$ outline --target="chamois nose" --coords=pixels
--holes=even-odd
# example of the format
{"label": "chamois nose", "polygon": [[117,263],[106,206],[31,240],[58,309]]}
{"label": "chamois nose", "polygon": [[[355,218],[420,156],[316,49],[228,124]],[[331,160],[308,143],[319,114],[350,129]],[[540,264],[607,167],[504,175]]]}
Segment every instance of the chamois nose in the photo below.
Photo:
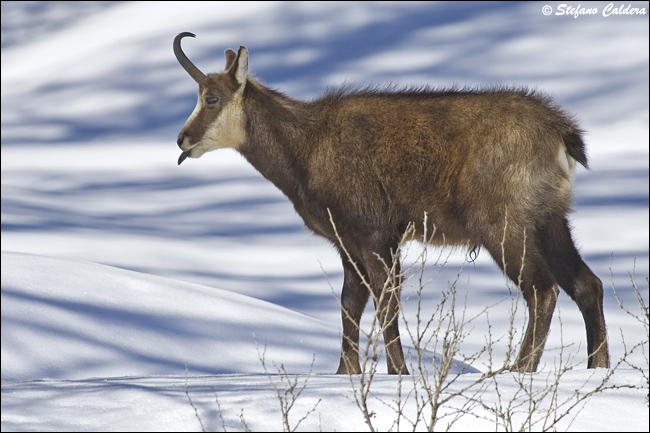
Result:
{"label": "chamois nose", "polygon": [[179,134],[177,140],[177,144],[180,148],[181,147],[184,141],[185,136],[183,134]]}

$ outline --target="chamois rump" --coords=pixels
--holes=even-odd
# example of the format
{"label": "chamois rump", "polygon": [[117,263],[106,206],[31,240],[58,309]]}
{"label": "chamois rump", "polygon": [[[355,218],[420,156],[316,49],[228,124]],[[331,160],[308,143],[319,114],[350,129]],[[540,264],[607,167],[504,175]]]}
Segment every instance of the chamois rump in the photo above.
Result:
{"label": "chamois rump", "polygon": [[390,280],[385,267],[398,254],[399,242],[410,224],[418,229],[414,237],[423,240],[424,220],[435,244],[483,247],[523,293],[529,312],[527,328],[512,370],[536,372],[549,329],[560,286],[577,303],[586,325],[588,368],[610,366],[602,299],[602,282],[583,261],[573,242],[567,217],[572,205],[572,184],[576,162],[587,168],[585,148],[577,122],[545,96],[526,89],[450,90],[416,89],[412,90],[338,89],[310,102],[296,100],[269,88],[248,75],[248,49],[226,50],[224,72],[205,75],[181,51],[181,39],[195,34],[185,32],[176,36],[172,45],[179,63],[199,85],[197,105],[180,131],[176,142],[182,151],[177,164],[216,149],[230,147],[242,154],[259,172],[287,196],[310,230],[332,242],[341,255],[345,275],[341,296],[343,336],[338,374],[361,373],[358,353],[360,320],[371,293],[383,331],[388,374],[408,374],[398,330],[399,276]]}

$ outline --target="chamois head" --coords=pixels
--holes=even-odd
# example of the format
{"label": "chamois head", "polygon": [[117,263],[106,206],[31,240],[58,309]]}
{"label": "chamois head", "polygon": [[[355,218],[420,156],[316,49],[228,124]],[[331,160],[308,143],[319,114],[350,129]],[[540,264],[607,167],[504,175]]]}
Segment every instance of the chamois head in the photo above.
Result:
{"label": "chamois head", "polygon": [[241,45],[237,53],[229,49],[225,51],[226,63],[224,72],[205,75],[189,60],[182,50],[180,44],[182,38],[188,36],[195,37],[193,33],[185,32],[176,36],[173,43],[174,53],[180,64],[199,85],[197,105],[178,135],[177,144],[183,151],[178,160],[179,166],[187,157],[198,158],[206,152],[221,148],[231,147],[237,149],[245,140],[245,134],[243,121],[242,98],[248,75],[248,50]]}

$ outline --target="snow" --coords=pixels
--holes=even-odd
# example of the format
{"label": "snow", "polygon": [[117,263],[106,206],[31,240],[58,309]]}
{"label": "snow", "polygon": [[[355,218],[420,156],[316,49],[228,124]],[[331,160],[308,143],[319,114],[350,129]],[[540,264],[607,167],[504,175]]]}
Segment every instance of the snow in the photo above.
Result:
{"label": "snow", "polygon": [[[315,407],[298,429],[353,431],[369,429],[354,399],[359,395],[359,377],[336,376],[341,332],[338,296],[342,282],[341,265],[333,247],[307,232],[287,199],[233,151],[221,150],[177,166],[176,134],[195,106],[196,86],[174,59],[170,45],[177,32],[193,31],[198,39],[183,41],[186,52],[205,72],[221,69],[225,48],[249,47],[251,72],[261,81],[295,97],[310,99],[340,84],[526,85],[554,95],[559,103],[579,117],[587,135],[591,170],[577,170],[573,232],[585,259],[607,288],[604,301],[612,360],[615,364],[631,347],[644,341],[610,377],[611,388],[594,395],[554,426],[559,430],[648,431],[647,330],[617,305],[612,285],[626,307],[639,315],[630,273],[648,304],[648,51],[647,15],[543,16],[544,3],[294,2],[85,2],[80,10],[62,2],[2,2],[2,430],[158,430],[200,430],[222,430],[244,429],[283,430],[279,401],[273,386],[298,375],[298,389],[307,382],[288,417],[292,428]],[[574,401],[573,391],[590,392],[607,376],[607,369],[586,370],[584,325],[576,305],[562,293],[539,373],[522,376],[507,373],[481,383],[482,374],[505,361],[510,308],[515,308],[516,339],[526,318],[521,300],[513,305],[503,276],[485,253],[469,264],[461,251],[431,250],[424,280],[435,277],[422,293],[422,314],[431,314],[443,291],[455,282],[468,321],[458,360],[481,351],[489,334],[494,342],[490,360],[485,354],[456,369],[448,393],[481,382],[442,408],[444,413],[468,403],[472,409],[450,427],[458,431],[507,429],[486,409],[519,402],[511,428],[542,428],[525,424],[528,401],[521,389],[534,393],[550,389],[560,371],[557,402]],[[385,361],[380,358],[368,401],[375,429],[411,430],[414,416],[413,378],[423,380],[418,374],[403,379],[385,375]],[[406,330],[415,326],[414,278],[406,289],[402,335],[406,350],[415,353]],[[417,267],[418,245],[409,243],[406,263]],[[397,388],[403,389],[404,416],[396,416]],[[550,403],[546,398],[533,419],[540,421]],[[371,329],[370,306],[361,327]],[[451,418],[442,418],[436,429],[445,429]],[[562,370],[570,356],[572,369]]]}

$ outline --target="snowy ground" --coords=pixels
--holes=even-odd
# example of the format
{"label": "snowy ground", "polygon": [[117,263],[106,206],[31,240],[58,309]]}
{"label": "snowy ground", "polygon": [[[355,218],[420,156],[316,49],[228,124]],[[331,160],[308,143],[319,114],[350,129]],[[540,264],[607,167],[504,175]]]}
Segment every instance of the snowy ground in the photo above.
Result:
{"label": "snowy ground", "polygon": [[[186,395],[186,386],[206,430],[222,429],[213,388],[217,393],[227,430],[243,430],[240,413],[252,430],[282,430],[279,402],[257,354],[264,348],[268,372],[281,365],[303,383],[311,366],[313,373],[290,415],[291,427],[321,400],[299,429],[352,431],[368,429],[354,401],[354,379],[332,375],[339,360],[340,314],[336,298],[343,280],[339,260],[331,247],[306,231],[287,199],[232,151],[219,151],[177,166],[176,134],[195,105],[196,86],[174,59],[170,42],[181,30],[197,33],[197,39],[184,41],[185,52],[206,72],[222,69],[224,48],[249,47],[251,72],[261,81],[298,98],[314,98],[331,85],[385,83],[482,86],[496,83],[532,86],[549,93],[580,118],[587,135],[592,170],[577,172],[574,234],[587,262],[606,285],[605,306],[613,362],[647,337],[642,326],[619,308],[611,290],[612,280],[626,307],[637,308],[629,275],[632,271],[648,304],[648,15],[602,16],[603,4],[581,3],[600,10],[596,16],[544,16],[542,6],[560,3],[372,3],[86,2],[82,10],[57,2],[2,2],[2,430],[196,430],[202,428]],[[642,375],[625,363],[610,380],[619,388],[599,393],[557,426],[561,430],[648,431],[647,386]],[[466,265],[457,284],[468,316],[478,315],[486,305],[500,302],[470,324],[460,353],[468,357],[485,347],[488,323],[494,341],[507,334],[510,302],[503,276],[484,253],[476,262]],[[607,371],[586,371],[584,327],[577,308],[564,293],[560,298],[540,373],[532,376],[531,390],[546,390],[562,357],[575,354],[574,367],[560,379],[559,400],[570,399],[574,389],[592,390]],[[382,374],[376,378],[370,403],[377,429],[394,429],[397,379]],[[442,269],[431,261],[427,276],[441,272],[423,293],[423,312],[431,311],[463,265],[464,255],[453,251]],[[520,389],[515,375],[504,375],[485,385],[473,399],[493,408]],[[478,405],[451,427],[455,430],[495,430],[494,416]],[[452,392],[480,379],[490,359],[481,357],[449,387]],[[629,357],[630,363],[647,371],[648,343]],[[504,339],[494,342],[493,364],[503,362],[506,347]],[[412,326],[417,306],[409,299],[405,305],[405,318]],[[404,415],[414,420],[412,396]],[[525,319],[521,305],[515,318],[518,327]],[[513,428],[524,422],[522,408]],[[412,427],[402,418],[401,430]]]}

